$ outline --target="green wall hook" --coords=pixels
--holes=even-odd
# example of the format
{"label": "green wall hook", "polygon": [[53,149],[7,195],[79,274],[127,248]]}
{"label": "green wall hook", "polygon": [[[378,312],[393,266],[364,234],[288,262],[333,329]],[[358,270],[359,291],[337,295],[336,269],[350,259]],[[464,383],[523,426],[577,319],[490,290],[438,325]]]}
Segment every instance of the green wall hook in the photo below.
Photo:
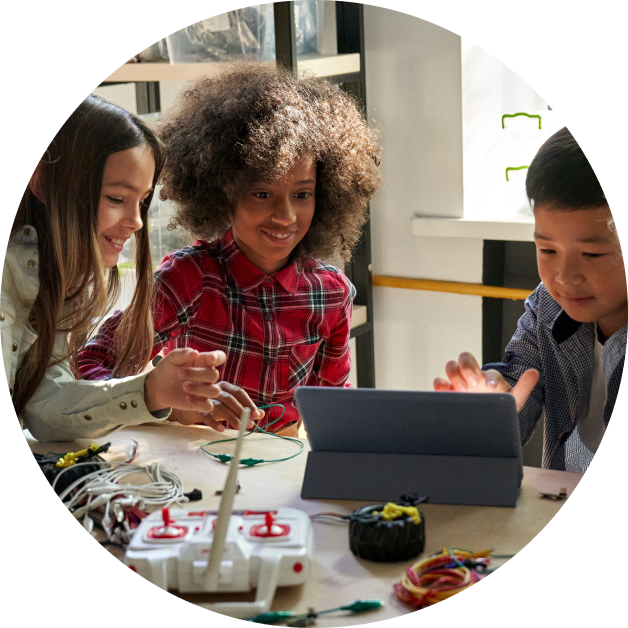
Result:
{"label": "green wall hook", "polygon": [[542,127],[542,120],[540,115],[536,114],[530,114],[523,112],[512,114],[504,114],[502,117],[502,128],[505,129],[505,118],[512,118],[520,116],[525,116],[529,118],[538,118],[538,129],[540,130]]}
{"label": "green wall hook", "polygon": [[509,172],[512,171],[516,171],[529,168],[529,166],[525,165],[524,166],[514,167],[507,167],[506,170],[506,180],[509,181]]}

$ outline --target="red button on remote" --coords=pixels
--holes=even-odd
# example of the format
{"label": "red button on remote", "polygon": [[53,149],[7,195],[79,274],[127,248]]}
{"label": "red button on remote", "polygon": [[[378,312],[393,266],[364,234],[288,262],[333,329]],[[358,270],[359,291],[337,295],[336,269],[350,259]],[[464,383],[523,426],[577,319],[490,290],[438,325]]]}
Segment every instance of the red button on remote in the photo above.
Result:
{"label": "red button on remote", "polygon": [[163,521],[164,525],[159,527],[154,527],[149,530],[146,535],[146,538],[157,540],[168,540],[182,538],[187,534],[188,530],[187,526],[180,526],[172,525],[173,521],[170,516],[169,509],[164,507],[162,510]]}
{"label": "red button on remote", "polygon": [[263,538],[275,538],[289,535],[290,530],[290,526],[275,523],[275,520],[270,511],[265,514],[265,523],[251,527],[250,534],[252,536]]}

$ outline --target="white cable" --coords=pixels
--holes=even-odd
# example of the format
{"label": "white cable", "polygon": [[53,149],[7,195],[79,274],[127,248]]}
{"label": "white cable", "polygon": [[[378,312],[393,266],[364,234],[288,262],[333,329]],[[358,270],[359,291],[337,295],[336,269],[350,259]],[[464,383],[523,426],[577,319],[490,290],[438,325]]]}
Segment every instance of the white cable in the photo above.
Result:
{"label": "white cable", "polygon": [[[69,494],[75,490],[83,496],[104,494],[108,492],[120,492],[121,489],[145,496],[159,505],[170,499],[182,498],[183,492],[182,485],[178,477],[164,469],[162,465],[158,463],[145,468],[129,465],[121,465],[122,468],[98,470],[81,478],[68,487],[59,497],[64,500]],[[126,477],[144,471],[152,482],[141,486],[120,483]],[[70,499],[74,502],[78,501],[76,495]],[[82,483],[83,487],[79,488]]]}
{"label": "white cable", "polygon": [[[121,496],[121,499],[134,499],[139,501],[139,506],[143,509],[150,507],[167,507],[174,503],[180,505],[190,500],[184,496],[182,483],[177,475],[169,471],[159,463],[155,462],[145,468],[127,463],[107,463],[106,467],[99,469],[80,478],[67,487],[59,496],[66,506],[78,518],[87,517],[89,512],[104,506],[105,510],[103,522],[106,533],[110,537],[110,526],[112,522],[110,515],[110,504],[113,497]],[[143,485],[121,483],[129,477],[142,472],[148,476],[149,482]],[[94,464],[94,460],[82,463],[78,463],[67,468],[73,468],[81,465]],[[54,487],[63,470],[55,479]]]}
{"label": "white cable", "polygon": [[[95,473],[88,473],[71,484],[59,497],[59,503],[61,504],[66,497],[75,487],[89,479]],[[55,488],[59,479],[66,471],[73,467],[67,467],[61,471],[53,481],[51,490],[52,494],[52,498],[50,501],[52,507],[51,520],[53,522],[52,533],[55,534],[54,516],[54,510],[55,506],[54,493]],[[96,460],[92,462],[80,462],[71,466],[76,467],[80,465],[82,466],[86,464],[112,464],[102,460]],[[62,527],[60,521],[57,520],[58,530],[56,534],[59,535],[58,541],[59,545],[59,552],[61,552],[62,542],[61,536]],[[52,555],[52,563],[54,566],[54,547],[51,547]],[[58,519],[62,517],[63,510],[60,506]],[[112,463],[115,464],[125,464],[123,463]],[[61,566],[61,561],[58,562]]]}

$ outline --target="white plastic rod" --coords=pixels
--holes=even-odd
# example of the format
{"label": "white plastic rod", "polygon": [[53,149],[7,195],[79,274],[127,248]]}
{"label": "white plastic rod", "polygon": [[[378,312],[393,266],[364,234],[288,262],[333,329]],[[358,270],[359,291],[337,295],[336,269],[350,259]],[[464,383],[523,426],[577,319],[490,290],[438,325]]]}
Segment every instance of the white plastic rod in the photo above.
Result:
{"label": "white plastic rod", "polygon": [[213,540],[207,567],[205,583],[207,592],[214,592],[218,590],[218,585],[221,562],[227,532],[232,511],[234,498],[236,491],[238,469],[244,434],[250,418],[250,412],[249,408],[244,408],[239,420],[239,431],[235,446],[235,451],[229,465],[229,471],[222,495],[213,536]]}

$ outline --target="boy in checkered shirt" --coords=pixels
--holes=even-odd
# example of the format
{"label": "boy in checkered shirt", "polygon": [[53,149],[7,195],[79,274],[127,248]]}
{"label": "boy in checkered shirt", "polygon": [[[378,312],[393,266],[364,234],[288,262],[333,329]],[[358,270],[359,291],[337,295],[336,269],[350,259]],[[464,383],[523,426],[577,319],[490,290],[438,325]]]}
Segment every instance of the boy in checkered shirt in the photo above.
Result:
{"label": "boy in checkered shirt", "polygon": [[544,412],[544,443],[542,464],[544,468],[584,472],[595,454],[610,419],[621,380],[625,356],[628,316],[626,277],[620,245],[609,207],[601,187],[586,157],[568,130],[564,127],[541,147],[529,168],[526,183],[528,196],[533,204],[538,268],[542,282],[526,301],[525,311],[507,348],[504,361],[481,368],[471,354],[464,353],[446,365],[447,378],[434,380],[434,389],[476,392],[510,392],[516,399],[522,444],[526,443]]}
{"label": "boy in checkered shirt", "polygon": [[[174,223],[185,228],[197,239],[194,245],[167,255],[155,274],[154,324],[155,332],[153,355],[179,347],[190,347],[203,351],[222,349],[228,357],[221,371],[223,394],[209,414],[173,411],[171,419],[185,424],[203,423],[222,432],[225,422],[236,427],[243,390],[257,406],[283,404],[285,414],[272,407],[265,414],[256,408],[252,418],[276,432],[295,433],[299,417],[292,395],[299,385],[344,386],[350,370],[349,333],[355,288],[340,270],[320,260],[339,257],[347,261],[361,234],[369,200],[380,184],[378,135],[367,125],[355,101],[328,82],[315,78],[297,79],[283,69],[274,70],[241,62],[215,79],[200,79],[192,89],[185,92],[160,126],[160,134],[168,149],[161,196],[178,204]],[[110,376],[116,362],[115,331],[121,313],[114,314],[82,352],[78,362],[83,376],[92,380]]]}

